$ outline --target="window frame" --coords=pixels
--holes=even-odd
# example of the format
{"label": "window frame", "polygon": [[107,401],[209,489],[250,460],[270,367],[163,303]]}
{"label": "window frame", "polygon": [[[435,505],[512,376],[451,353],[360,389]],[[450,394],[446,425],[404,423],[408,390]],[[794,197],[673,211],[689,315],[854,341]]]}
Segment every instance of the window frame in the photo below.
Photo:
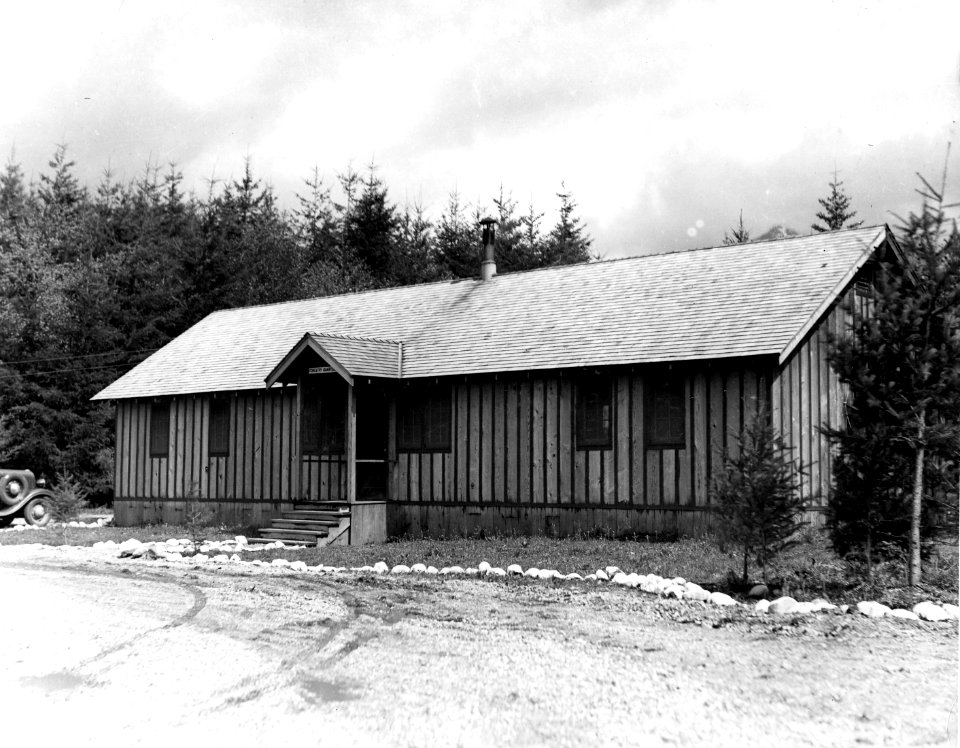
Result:
{"label": "window frame", "polygon": [[[688,402],[685,377],[677,372],[663,372],[646,378],[644,384],[644,429],[645,447],[650,450],[683,449],[687,448],[687,436]],[[679,421],[679,431],[664,435],[658,432],[658,414],[663,404],[658,402],[658,397],[666,392],[666,396],[678,398],[680,414]],[[667,410],[675,407],[675,403],[666,403]],[[669,411],[666,415],[667,420],[672,419]]]}
{"label": "window frame", "polygon": [[[575,385],[575,446],[577,450],[599,450],[612,449],[615,413],[612,376],[600,374],[580,377]],[[591,406],[588,401],[592,398],[600,399],[598,404]]]}
{"label": "window frame", "polygon": [[[210,400],[207,435],[208,439],[208,457],[227,457],[230,453],[230,445],[232,406],[232,398],[215,397]],[[222,445],[218,442],[221,438],[223,441]]]}
{"label": "window frame", "polygon": [[[155,402],[150,404],[149,458],[168,458],[170,449],[170,418],[171,402]],[[159,428],[162,422],[163,428]]]}
{"label": "window frame", "polygon": [[397,404],[397,424],[396,429],[397,451],[411,453],[448,453],[452,451],[453,433],[452,393],[450,385],[428,385],[423,384],[401,389]]}

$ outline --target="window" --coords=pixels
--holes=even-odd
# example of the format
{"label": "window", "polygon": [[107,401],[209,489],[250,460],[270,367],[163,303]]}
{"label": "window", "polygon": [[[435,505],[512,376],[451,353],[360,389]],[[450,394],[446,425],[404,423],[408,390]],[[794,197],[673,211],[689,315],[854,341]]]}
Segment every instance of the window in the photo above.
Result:
{"label": "window", "polygon": [[346,405],[345,392],[342,387],[338,388],[331,387],[322,389],[305,388],[301,408],[301,450],[303,454],[338,454],[344,452],[345,444]]}
{"label": "window", "polygon": [[208,429],[208,452],[210,456],[227,456],[229,452],[230,422],[230,399],[218,398],[211,400]]}
{"label": "window", "polygon": [[444,452],[451,450],[451,400],[449,387],[443,385],[434,387],[421,386],[402,390],[398,407],[398,449],[403,451]]}
{"label": "window", "polygon": [[168,457],[169,449],[169,403],[156,403],[151,406],[150,415],[150,448],[149,453],[151,457]]}
{"label": "window", "polygon": [[654,377],[647,381],[645,404],[645,425],[647,446],[653,448],[682,448],[686,447],[685,430],[686,409],[685,404],[684,381],[682,376]]}
{"label": "window", "polygon": [[576,449],[606,449],[612,447],[612,383],[607,377],[584,378],[578,382],[576,392]]}
{"label": "window", "polygon": [[865,298],[873,298],[878,282],[878,266],[872,261],[866,264],[859,273],[854,285],[855,294],[860,297]]}

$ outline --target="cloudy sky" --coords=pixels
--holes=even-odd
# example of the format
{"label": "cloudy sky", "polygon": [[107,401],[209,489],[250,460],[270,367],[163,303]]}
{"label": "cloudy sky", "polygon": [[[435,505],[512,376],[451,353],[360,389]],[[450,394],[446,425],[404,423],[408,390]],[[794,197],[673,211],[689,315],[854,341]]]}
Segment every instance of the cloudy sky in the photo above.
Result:
{"label": "cloudy sky", "polygon": [[66,143],[81,176],[92,185],[107,166],[128,180],[150,163],[176,162],[191,188],[205,194],[206,180],[239,177],[245,157],[288,207],[315,165],[331,184],[337,172],[375,162],[397,203],[420,201],[435,218],[453,189],[470,202],[487,204],[502,183],[523,206],[531,201],[552,220],[561,183],[572,191],[598,250],[607,257],[717,244],[741,211],[754,236],[779,223],[806,233],[836,168],[862,219],[878,224],[917,207],[915,172],[940,180],[948,141],[953,140],[951,183],[960,186],[960,2],[735,2],[452,2],[177,2],[44,2],[0,3],[0,153],[11,151],[31,179],[43,171],[56,143]]}

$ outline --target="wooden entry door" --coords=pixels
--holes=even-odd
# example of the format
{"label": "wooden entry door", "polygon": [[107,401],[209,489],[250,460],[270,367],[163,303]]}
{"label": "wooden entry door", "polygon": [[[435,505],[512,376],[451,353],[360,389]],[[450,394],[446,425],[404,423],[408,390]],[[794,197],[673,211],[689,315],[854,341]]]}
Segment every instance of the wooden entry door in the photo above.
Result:
{"label": "wooden entry door", "polygon": [[356,396],[356,451],[357,501],[382,500],[387,498],[388,466],[389,402],[388,394],[380,384],[370,384],[357,387]]}

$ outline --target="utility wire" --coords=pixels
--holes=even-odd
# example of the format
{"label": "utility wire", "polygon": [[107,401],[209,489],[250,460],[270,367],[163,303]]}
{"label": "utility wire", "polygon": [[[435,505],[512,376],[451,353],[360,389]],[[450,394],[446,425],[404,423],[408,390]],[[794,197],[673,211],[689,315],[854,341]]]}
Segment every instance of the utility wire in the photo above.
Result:
{"label": "utility wire", "polygon": [[129,362],[125,363],[121,363],[88,367],[69,368],[52,370],[44,370],[11,374],[0,374],[0,379],[8,379],[49,374],[73,372],[94,371],[96,370],[122,368],[127,366],[132,367],[141,362]]}
{"label": "utility wire", "polygon": [[35,363],[66,360],[75,360],[106,356],[115,355],[121,355],[145,353],[151,353],[160,349],[139,349],[141,350],[123,351],[111,351],[102,353],[54,357],[48,358],[28,359],[13,361],[6,361],[0,360],[0,366],[9,366],[30,363]]}

